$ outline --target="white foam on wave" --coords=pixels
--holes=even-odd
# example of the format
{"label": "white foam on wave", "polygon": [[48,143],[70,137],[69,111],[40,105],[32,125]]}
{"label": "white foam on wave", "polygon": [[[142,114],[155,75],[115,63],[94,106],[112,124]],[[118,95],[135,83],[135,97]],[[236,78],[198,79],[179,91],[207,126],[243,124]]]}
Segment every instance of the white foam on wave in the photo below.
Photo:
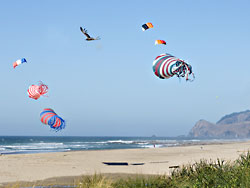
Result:
{"label": "white foam on wave", "polygon": [[63,143],[29,143],[25,144],[9,145],[2,145],[2,148],[1,146],[0,150],[10,151],[23,152],[33,150],[50,150],[54,150],[63,149],[65,148]]}
{"label": "white foam on wave", "polygon": [[154,145],[146,145],[142,148],[159,148],[164,147],[164,145],[160,145],[156,144]]}
{"label": "white foam on wave", "polygon": [[82,149],[80,148],[84,149],[88,147],[86,144],[72,144],[74,145],[70,144],[66,144],[65,147],[66,148],[78,149]]}
{"label": "white foam on wave", "polygon": [[106,142],[109,143],[117,143],[126,144],[130,144],[134,143],[134,141],[130,141],[120,140],[110,140]]}

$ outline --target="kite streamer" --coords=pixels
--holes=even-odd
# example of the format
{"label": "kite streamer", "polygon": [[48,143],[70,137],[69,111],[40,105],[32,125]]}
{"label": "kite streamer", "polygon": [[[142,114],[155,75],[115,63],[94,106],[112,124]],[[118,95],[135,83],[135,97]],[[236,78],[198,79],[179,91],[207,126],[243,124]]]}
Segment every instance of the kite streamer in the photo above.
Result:
{"label": "kite streamer", "polygon": [[[185,77],[186,79],[186,81],[193,81],[194,77],[194,75],[192,72],[192,66],[188,64],[182,60],[175,57],[171,55],[166,53],[167,54],[162,54],[156,57],[156,58],[153,63],[153,70],[156,76],[157,76],[162,79],[167,79],[174,76],[175,75],[178,77]],[[187,77],[191,74],[193,75],[193,79],[192,80]]]}
{"label": "kite streamer", "polygon": [[42,124],[43,123],[50,126],[50,128],[51,128],[57,131],[61,130],[65,128],[65,120],[64,120],[55,113],[54,110],[50,109],[51,108],[48,108],[44,109],[40,114]]}
{"label": "kite streamer", "polygon": [[28,94],[30,98],[32,98],[36,100],[40,98],[40,96],[41,96],[47,93],[48,91],[48,86],[44,84],[41,82],[37,85],[31,85],[27,91]]}

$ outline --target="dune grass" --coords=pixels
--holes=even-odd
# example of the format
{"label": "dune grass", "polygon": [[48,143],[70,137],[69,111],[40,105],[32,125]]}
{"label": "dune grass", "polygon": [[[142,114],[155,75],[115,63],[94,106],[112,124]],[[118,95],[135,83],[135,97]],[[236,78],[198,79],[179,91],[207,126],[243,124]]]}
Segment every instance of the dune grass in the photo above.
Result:
{"label": "dune grass", "polygon": [[[185,165],[178,169],[175,169],[169,176],[165,175],[157,175],[153,176],[147,175],[132,175],[123,177],[109,176],[104,175],[100,174],[96,174],[91,176],[84,176],[76,180],[72,187],[83,188],[150,188],[216,188],[250,188],[250,152],[245,153],[247,154],[242,154],[236,161],[232,162],[227,162],[223,160],[217,159],[216,161],[212,161],[202,160],[193,164]],[[17,184],[9,187],[14,188],[18,187]]]}
{"label": "dune grass", "polygon": [[192,165],[187,165],[178,170],[173,172],[169,178],[170,180],[170,187],[179,187],[208,188],[212,187],[219,188],[250,188],[250,154],[249,152],[245,155],[241,155],[239,159],[232,163],[226,162],[222,160],[217,159],[217,161],[210,161],[202,160]]}
{"label": "dune grass", "polygon": [[[246,155],[241,155],[239,159],[231,163],[218,159],[214,161],[201,160],[201,161],[191,165],[186,165],[179,169],[174,170],[170,176],[162,175],[164,176],[142,176],[138,175],[129,178],[110,181],[106,180],[102,180],[103,176],[99,174],[99,178],[94,179],[100,182],[104,182],[102,188],[142,188],[146,187],[155,188],[250,188],[250,155],[249,151]],[[84,180],[85,184],[81,188],[85,188],[91,187]],[[106,181],[110,182],[106,186]]]}
{"label": "dune grass", "polygon": [[85,187],[90,188],[113,188],[112,182],[111,180],[106,178],[107,177],[100,175],[96,175],[96,174],[92,176],[84,176],[80,181],[77,186],[77,188],[87,188]]}

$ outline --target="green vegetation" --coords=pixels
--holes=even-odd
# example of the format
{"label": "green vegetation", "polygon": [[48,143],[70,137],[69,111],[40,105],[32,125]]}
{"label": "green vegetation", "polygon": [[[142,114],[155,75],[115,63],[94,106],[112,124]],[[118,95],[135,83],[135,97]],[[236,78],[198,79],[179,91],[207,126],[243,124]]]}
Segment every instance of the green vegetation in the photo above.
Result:
{"label": "green vegetation", "polygon": [[[164,175],[157,175],[153,176],[145,175],[131,175],[124,177],[97,175],[90,176],[86,176],[82,177],[76,181],[74,181],[74,187],[81,188],[150,188],[216,188],[250,188],[250,151],[246,155],[241,155],[239,159],[231,163],[222,160],[212,161],[201,160],[201,161],[191,165],[185,165],[180,168],[173,171],[170,176]],[[12,187],[18,187],[16,186],[9,186]]]}
{"label": "green vegetation", "polygon": [[209,161],[203,160],[192,165],[187,165],[173,171],[170,176],[139,176],[127,178],[126,179],[110,180],[101,175],[96,175],[92,178],[90,177],[82,181],[78,188],[92,188],[94,184],[101,188],[142,188],[146,187],[155,188],[250,188],[250,154],[249,152],[245,155],[241,155],[239,159],[232,163],[229,163],[222,160],[213,161]]}
{"label": "green vegetation", "polygon": [[96,175],[96,174],[92,176],[84,176],[80,181],[77,186],[77,188],[113,188],[112,183],[112,181],[101,175]]}
{"label": "green vegetation", "polygon": [[210,188],[246,188],[250,187],[250,154],[249,152],[245,155],[241,155],[240,158],[233,163],[227,163],[224,161],[219,159],[215,162],[211,161],[207,161],[203,160],[198,163],[191,165],[185,166],[179,170],[173,172],[169,179],[170,179],[169,183],[170,187],[175,187]]}

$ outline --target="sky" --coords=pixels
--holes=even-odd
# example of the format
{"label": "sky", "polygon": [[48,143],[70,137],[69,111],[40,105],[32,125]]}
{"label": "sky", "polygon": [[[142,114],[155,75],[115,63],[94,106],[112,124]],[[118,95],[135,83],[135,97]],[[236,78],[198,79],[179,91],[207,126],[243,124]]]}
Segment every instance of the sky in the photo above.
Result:
{"label": "sky", "polygon": [[[249,55],[250,49],[250,1],[246,0],[156,0],[152,1],[136,0],[117,1],[113,0],[93,0],[89,1],[83,0],[36,0],[8,0],[0,2],[0,54],[1,59],[0,66],[1,90],[0,107],[0,135],[64,136],[170,136],[187,135],[198,120],[203,119],[216,123],[223,115],[250,109],[250,79],[249,75],[250,65]],[[192,66],[195,77],[194,82],[186,82],[175,77],[165,80],[160,79],[153,74],[152,65],[155,58],[162,53],[169,53],[188,62]],[[40,112],[45,108],[52,108],[60,116],[66,120],[66,128],[59,132],[51,131],[48,125],[40,123]],[[47,97],[42,97],[36,101],[28,97],[27,90],[31,84],[38,84],[40,80],[49,86]],[[80,26],[87,29],[91,36],[100,36],[102,40],[94,41],[86,41],[80,30]],[[12,63],[21,58],[26,58],[28,62],[13,69]],[[152,22],[155,27],[143,32],[140,26],[147,22]],[[154,45],[156,39],[166,40],[167,45]]]}

